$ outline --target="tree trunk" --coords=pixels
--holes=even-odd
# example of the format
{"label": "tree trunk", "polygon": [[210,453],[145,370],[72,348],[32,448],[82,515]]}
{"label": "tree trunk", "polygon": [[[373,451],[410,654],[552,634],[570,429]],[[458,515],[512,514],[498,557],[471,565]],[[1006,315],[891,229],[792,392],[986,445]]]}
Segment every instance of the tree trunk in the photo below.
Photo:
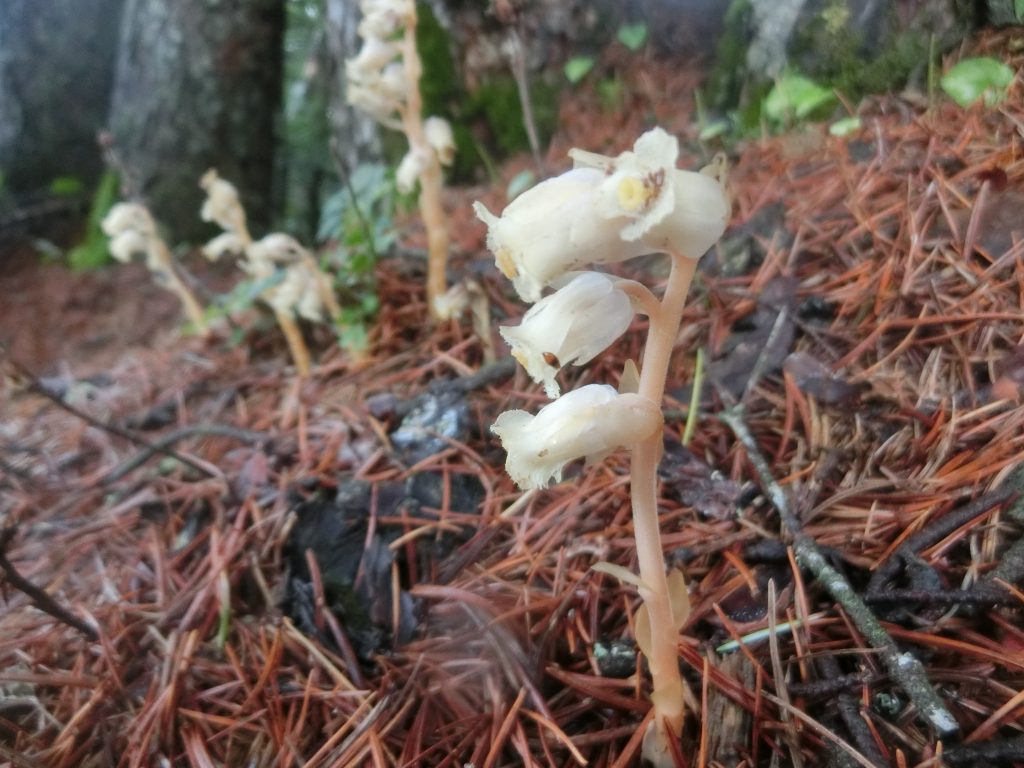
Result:
{"label": "tree trunk", "polygon": [[204,170],[216,166],[221,176],[236,184],[257,231],[267,225],[271,213],[275,123],[281,94],[284,0],[238,0],[228,3],[217,0],[126,0],[110,120],[116,148],[128,173],[128,190],[152,206],[155,217],[169,228],[171,239],[199,239],[211,231],[198,220],[202,196],[197,183]]}
{"label": "tree trunk", "polygon": [[95,137],[105,123],[116,49],[117,21],[124,0],[0,0],[0,170],[3,174],[2,188],[19,196],[44,190],[57,178],[75,177],[87,190],[95,181],[103,164]]}
{"label": "tree trunk", "polygon": [[357,34],[357,28],[360,17],[358,3],[354,0],[326,0],[326,23],[328,51],[332,66],[330,93],[330,111],[331,133],[337,146],[339,158],[349,173],[362,163],[379,159],[381,151],[378,136],[378,127],[374,121],[349,105],[346,100],[345,60],[356,55],[361,47],[361,41]]}

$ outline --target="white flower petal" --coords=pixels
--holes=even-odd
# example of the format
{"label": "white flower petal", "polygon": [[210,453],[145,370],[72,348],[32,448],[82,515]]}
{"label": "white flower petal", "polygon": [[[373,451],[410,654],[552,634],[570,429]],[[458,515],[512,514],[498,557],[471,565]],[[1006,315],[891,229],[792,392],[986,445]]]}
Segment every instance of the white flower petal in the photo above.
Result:
{"label": "white flower petal", "polygon": [[597,169],[579,168],[545,181],[518,196],[498,218],[479,203],[473,204],[477,216],[488,225],[487,245],[495,256],[498,267],[513,282],[518,293],[526,301],[535,302],[540,299],[541,289],[565,273],[593,264],[618,262],[650,251],[644,243],[625,243],[618,237],[625,220],[610,220],[598,215],[594,205],[594,191],[605,177]]}
{"label": "white flower petal", "polygon": [[454,160],[456,149],[452,128],[448,121],[441,117],[433,116],[427,118],[424,122],[424,134],[427,142],[434,150],[440,163],[446,166],[451,164]]}
{"label": "white flower petal", "polygon": [[558,397],[560,391],[554,376],[563,367],[571,363],[581,365],[591,360],[610,345],[628,329],[634,314],[630,298],[617,288],[613,279],[600,273],[588,272],[579,274],[571,281],[554,293],[542,299],[526,313],[521,324],[515,327],[503,326],[499,330],[511,347],[513,356],[523,365],[534,380],[543,384],[549,397]]}
{"label": "white flower petal", "polygon": [[660,409],[651,401],[634,394],[618,394],[612,386],[592,384],[570,392],[546,406],[534,417],[523,411],[509,411],[500,415],[491,429],[501,440],[507,453],[506,470],[515,482],[523,489],[546,487],[551,479],[560,480],[563,467],[572,460],[606,455],[617,448],[634,444],[648,438],[660,428],[662,421]]}
{"label": "white flower petal", "polygon": [[410,149],[400,163],[396,171],[396,186],[399,192],[407,195],[413,191],[420,177],[430,160],[423,150]]}

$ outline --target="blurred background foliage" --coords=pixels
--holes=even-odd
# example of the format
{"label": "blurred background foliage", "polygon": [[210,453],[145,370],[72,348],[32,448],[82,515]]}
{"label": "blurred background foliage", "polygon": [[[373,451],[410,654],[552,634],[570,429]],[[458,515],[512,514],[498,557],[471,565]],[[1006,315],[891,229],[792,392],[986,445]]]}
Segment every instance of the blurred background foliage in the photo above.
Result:
{"label": "blurred background foliage", "polygon": [[[224,25],[230,11],[210,0],[184,0],[171,4],[142,0],[5,0],[0,5],[0,239],[27,237],[75,247],[73,263],[80,268],[102,262],[94,222],[111,200],[111,175],[105,176],[96,134],[111,127],[119,194],[151,202],[171,242],[196,241],[195,178],[212,165],[237,184],[261,231],[286,230],[305,242],[324,241],[352,245],[343,210],[344,175],[362,178],[361,166],[392,168],[406,151],[402,137],[360,121],[344,103],[344,58],[355,53],[358,4],[353,0],[241,0],[232,6],[234,25]],[[841,104],[854,105],[865,95],[911,87],[935,96],[939,59],[977,25],[1021,23],[1022,4],[1013,0],[758,0],[452,0],[419,2],[418,42],[424,62],[423,93],[426,113],[446,117],[454,126],[458,152],[448,176],[451,183],[483,182],[505,158],[531,150],[522,104],[525,79],[541,154],[555,128],[561,94],[570,88],[595,88],[608,115],[629,105],[629,83],[620,76],[625,57],[706,61],[708,76],[696,98],[704,141],[727,142],[812,119],[849,120]],[[379,215],[386,231],[394,208],[378,202],[366,205],[371,232]],[[141,162],[138,147],[164,147],[154,163]],[[142,119],[127,125],[136,98]],[[189,201],[179,208],[165,203],[168,196]]]}

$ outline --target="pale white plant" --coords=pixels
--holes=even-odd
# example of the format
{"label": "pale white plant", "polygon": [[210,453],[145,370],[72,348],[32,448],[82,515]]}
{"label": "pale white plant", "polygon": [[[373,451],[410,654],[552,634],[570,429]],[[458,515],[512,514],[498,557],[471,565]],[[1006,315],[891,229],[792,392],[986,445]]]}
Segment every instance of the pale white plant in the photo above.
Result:
{"label": "pale white plant", "polygon": [[216,223],[225,231],[208,242],[202,250],[208,259],[215,260],[229,254],[241,255],[237,266],[257,281],[268,280],[279,272],[283,272],[281,281],[263,290],[260,296],[271,308],[286,340],[298,374],[304,378],[311,372],[311,356],[295,316],[315,322],[328,322],[338,317],[341,311],[334,293],[332,278],[321,269],[315,257],[290,235],[274,232],[255,242],[248,230],[245,211],[236,188],[211,168],[202,178],[199,185],[208,193],[200,214],[202,219]]}
{"label": "pale white plant", "polygon": [[[685,298],[699,259],[724,232],[732,207],[725,189],[725,162],[717,162],[697,173],[677,169],[678,140],[659,128],[641,135],[632,149],[613,158],[573,149],[575,168],[520,195],[499,218],[477,202],[474,209],[488,227],[487,242],[502,273],[512,280],[521,297],[535,303],[519,326],[500,329],[519,361],[552,398],[560,393],[554,376],[564,364],[587,362],[620,337],[637,311],[649,317],[648,337],[639,373],[630,362],[618,390],[594,383],[562,395],[533,416],[521,410],[501,414],[492,428],[507,451],[506,470],[522,489],[539,489],[560,480],[566,463],[582,458],[594,463],[621,447],[631,452],[631,494],[638,574],[607,562],[594,567],[637,587],[642,602],[634,621],[637,643],[648,662],[652,681],[653,720],[643,739],[643,755],[659,768],[674,766],[671,741],[680,737],[684,716],[684,688],[679,670],[678,635],[690,609],[685,581],[679,571],[666,572],[658,521],[656,471],[663,447],[662,402],[670,357],[679,329]],[[672,270],[661,299],[640,283],[591,272],[570,274],[588,265],[613,263],[654,252],[668,253]],[[542,299],[542,290],[550,285],[558,290]]]}
{"label": "pale white plant", "polygon": [[111,239],[109,246],[111,255],[120,262],[127,263],[138,253],[145,254],[147,268],[154,274],[158,283],[178,297],[197,332],[205,336],[210,332],[202,307],[175,270],[171,251],[158,233],[155,221],[147,208],[141,204],[121,202],[114,205],[101,222],[101,228]]}
{"label": "pale white plant", "polygon": [[420,85],[422,66],[416,46],[415,34],[417,23],[416,7],[412,0],[362,0],[360,6],[363,16],[358,32],[364,43],[358,54],[346,62],[347,96],[348,102],[385,126],[405,134],[410,147],[397,168],[396,185],[402,193],[411,193],[419,183],[419,207],[428,238],[427,291],[428,310],[433,320],[444,319],[447,286],[446,271],[449,243],[448,223],[441,199],[443,180],[441,168],[454,162],[455,144],[451,126],[442,118],[436,116],[423,118]]}

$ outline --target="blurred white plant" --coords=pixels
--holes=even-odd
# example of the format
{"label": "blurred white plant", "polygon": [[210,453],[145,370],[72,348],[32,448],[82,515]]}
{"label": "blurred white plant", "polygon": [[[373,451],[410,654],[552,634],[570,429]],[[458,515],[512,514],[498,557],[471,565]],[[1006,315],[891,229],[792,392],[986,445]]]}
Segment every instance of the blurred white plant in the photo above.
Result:
{"label": "blurred white plant", "polygon": [[416,46],[415,34],[417,19],[415,4],[410,0],[362,0],[360,6],[363,16],[358,32],[364,43],[358,54],[346,62],[347,98],[349,103],[386,127],[403,132],[410,145],[396,172],[396,184],[401,193],[412,193],[419,183],[419,206],[428,237],[427,304],[431,318],[441,319],[447,282],[446,271],[449,242],[447,218],[441,200],[442,179],[441,166],[452,164],[455,154],[455,144],[451,126],[441,117],[423,118],[420,85],[422,66]]}
{"label": "blurred white plant", "polygon": [[[488,227],[487,243],[501,272],[513,281],[519,296],[536,304],[517,327],[500,328],[514,355],[553,398],[560,392],[554,376],[565,363],[586,363],[626,331],[636,310],[649,316],[650,324],[640,373],[631,362],[622,378],[623,394],[606,385],[591,384],[562,395],[533,416],[521,410],[501,413],[492,428],[507,452],[506,470],[523,489],[539,489],[560,478],[565,465],[578,457],[594,462],[623,446],[631,451],[631,494],[639,576],[619,565],[599,564],[596,568],[637,586],[643,602],[635,617],[636,639],[651,671],[654,718],[643,739],[643,756],[659,768],[674,766],[672,741],[680,736],[684,717],[683,686],[678,667],[677,636],[686,619],[688,600],[681,572],[666,573],[657,517],[657,466],[662,450],[662,401],[670,356],[697,261],[724,232],[732,207],[725,189],[725,162],[717,162],[697,173],[677,170],[678,142],[658,127],[640,137],[632,149],[613,158],[577,150],[569,152],[577,167],[520,195],[497,217],[478,202],[473,208]],[[541,298],[543,288],[566,280],[565,275],[588,265],[621,262],[642,253],[668,252],[673,266],[662,299],[641,284],[590,272],[579,273],[548,297]]]}
{"label": "blurred white plant", "polygon": [[297,373],[306,377],[311,369],[311,357],[300,328],[294,319],[298,316],[317,323],[328,322],[339,317],[341,310],[334,293],[332,278],[321,269],[315,257],[290,235],[274,232],[257,241],[253,240],[247,228],[245,211],[235,187],[211,169],[203,177],[199,185],[208,193],[200,212],[203,220],[214,222],[226,230],[206,244],[203,250],[208,259],[216,260],[227,254],[241,254],[238,266],[256,281],[269,280],[278,272],[283,272],[280,282],[265,288],[260,296],[272,309],[286,339]]}
{"label": "blurred white plant", "polygon": [[111,254],[117,260],[127,264],[137,252],[145,254],[147,267],[155,276],[159,284],[177,295],[196,330],[202,335],[208,335],[209,329],[202,307],[175,270],[170,250],[158,233],[154,219],[147,208],[139,203],[122,203],[114,204],[101,223],[101,228],[111,239],[109,246]]}

